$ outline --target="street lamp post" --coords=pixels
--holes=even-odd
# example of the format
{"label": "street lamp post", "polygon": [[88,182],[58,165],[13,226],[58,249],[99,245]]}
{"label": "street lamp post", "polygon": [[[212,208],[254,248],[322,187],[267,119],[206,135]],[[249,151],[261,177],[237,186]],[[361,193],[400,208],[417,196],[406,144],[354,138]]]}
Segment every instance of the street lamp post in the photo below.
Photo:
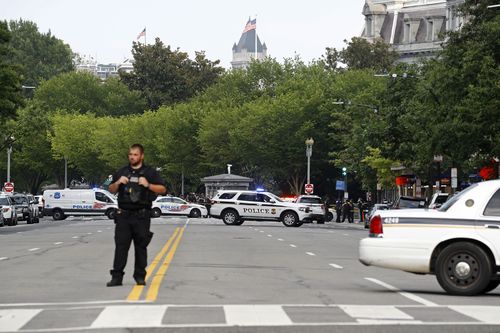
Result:
{"label": "street lamp post", "polygon": [[312,155],[312,147],[314,143],[314,142],[313,138],[309,138],[305,140],[306,147],[307,165],[307,184],[310,184],[310,159]]}
{"label": "street lamp post", "polygon": [[[344,167],[342,169],[342,175],[344,176],[344,197],[346,196],[345,194],[348,193],[347,190],[347,169],[348,168]],[[346,197],[345,199],[347,199]]]}
{"label": "street lamp post", "polygon": [[7,182],[10,182],[11,178],[10,176],[10,172],[11,162],[10,163],[12,150],[12,145],[15,140],[13,136],[12,135],[6,138],[7,148]]}

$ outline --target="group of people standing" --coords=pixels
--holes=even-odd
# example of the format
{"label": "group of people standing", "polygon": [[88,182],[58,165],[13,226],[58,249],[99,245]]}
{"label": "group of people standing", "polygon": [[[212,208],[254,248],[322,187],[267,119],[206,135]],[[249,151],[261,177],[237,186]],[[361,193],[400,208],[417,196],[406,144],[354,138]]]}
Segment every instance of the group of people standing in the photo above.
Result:
{"label": "group of people standing", "polygon": [[[343,223],[347,219],[349,224],[354,222],[354,213],[355,203],[350,199],[344,200],[346,201],[337,200],[335,204],[336,216],[336,223]],[[366,209],[366,203],[360,198],[357,203],[359,210],[360,218],[360,222],[363,222],[364,218],[364,212]]]}

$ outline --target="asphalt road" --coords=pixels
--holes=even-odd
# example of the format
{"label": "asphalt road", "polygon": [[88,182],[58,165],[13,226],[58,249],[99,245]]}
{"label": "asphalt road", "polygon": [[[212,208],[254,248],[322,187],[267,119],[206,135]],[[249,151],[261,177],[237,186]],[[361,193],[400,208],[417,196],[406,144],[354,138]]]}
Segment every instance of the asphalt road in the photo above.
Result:
{"label": "asphalt road", "polygon": [[136,287],[132,278],[133,254],[131,250],[123,287],[106,288],[114,249],[113,238],[114,222],[105,218],[76,218],[58,222],[45,218],[38,224],[0,228],[0,332],[244,332],[500,332],[500,288],[486,295],[473,297],[458,297],[445,294],[432,276],[424,276],[364,266],[357,261],[358,241],[368,235],[361,225],[329,223],[324,225],[306,224],[299,228],[287,228],[276,222],[246,222],[241,226],[227,226],[217,219],[189,219],[182,216],[153,219],[152,230],[155,234],[149,249],[149,273],[146,288]]}

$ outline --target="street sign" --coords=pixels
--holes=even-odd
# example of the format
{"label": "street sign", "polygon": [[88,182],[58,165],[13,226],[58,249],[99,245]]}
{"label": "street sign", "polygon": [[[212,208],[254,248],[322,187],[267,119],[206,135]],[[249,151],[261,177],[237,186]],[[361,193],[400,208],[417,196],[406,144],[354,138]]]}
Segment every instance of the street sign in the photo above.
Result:
{"label": "street sign", "polygon": [[341,180],[337,180],[336,183],[336,190],[345,191],[345,182]]}
{"label": "street sign", "polygon": [[457,178],[458,172],[457,173],[457,168],[451,168],[451,177],[453,178]]}
{"label": "street sign", "polygon": [[14,191],[14,183],[10,182],[5,182],[4,185],[4,190],[9,193]]}
{"label": "street sign", "polygon": [[314,190],[314,185],[312,184],[305,184],[305,193],[308,194],[312,194]]}

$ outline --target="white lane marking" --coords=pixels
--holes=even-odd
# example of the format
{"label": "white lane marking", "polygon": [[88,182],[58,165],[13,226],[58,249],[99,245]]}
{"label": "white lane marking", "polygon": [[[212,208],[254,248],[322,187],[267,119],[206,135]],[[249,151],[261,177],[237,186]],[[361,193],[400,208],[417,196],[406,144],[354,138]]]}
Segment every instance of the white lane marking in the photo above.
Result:
{"label": "white lane marking", "polygon": [[276,239],[279,241],[284,241],[284,239],[280,238]]}
{"label": "white lane marking", "polygon": [[17,233],[19,234],[23,232],[19,231]]}
{"label": "white lane marking", "polygon": [[269,234],[266,236],[270,237],[274,237],[272,235]]}
{"label": "white lane marking", "polygon": [[329,264],[329,265],[334,268],[339,269],[343,269],[343,267],[339,265],[332,263]]}
{"label": "white lane marking", "polygon": [[80,238],[78,237],[80,236],[74,236],[71,238],[76,239]]}
{"label": "white lane marking", "polygon": [[227,324],[232,326],[236,325],[241,326],[261,326],[263,325],[268,326],[291,325],[292,321],[291,320],[281,306],[273,305],[261,305],[257,306],[247,305],[225,305],[224,310]]}
{"label": "white lane marking", "polygon": [[167,307],[166,305],[149,305],[145,306],[137,305],[134,306],[126,305],[120,306],[109,306],[104,309],[90,326],[94,328],[129,327],[150,327],[161,326],[161,322]]}
{"label": "white lane marking", "polygon": [[31,252],[39,250],[41,248],[33,248],[31,249],[27,250]]}
{"label": "white lane marking", "polygon": [[382,306],[360,305],[341,305],[340,308],[350,316],[357,319],[373,319],[406,320],[413,320],[414,318],[393,306]]}
{"label": "white lane marking", "polygon": [[290,244],[290,247],[296,248],[297,246],[293,244]]}
{"label": "white lane marking", "polygon": [[264,231],[262,230],[259,231],[262,233],[264,233]]}
{"label": "white lane marking", "polygon": [[41,309],[16,309],[12,310],[0,310],[0,332],[17,331],[25,325],[39,313],[43,310]]}
{"label": "white lane marking", "polygon": [[345,236],[349,236],[349,234],[342,234]]}
{"label": "white lane marking", "polygon": [[92,235],[93,233],[92,232],[88,232],[87,235]]}
{"label": "white lane marking", "polygon": [[64,243],[62,242],[56,242],[52,244],[56,245],[60,245]]}
{"label": "white lane marking", "polygon": [[9,259],[7,258],[9,257],[0,257],[0,261],[5,260]]}
{"label": "white lane marking", "polygon": [[315,256],[317,254],[310,252],[306,252],[307,255],[311,256]]}
{"label": "white lane marking", "polygon": [[379,280],[372,278],[364,278],[367,280],[379,285],[392,291],[396,292],[402,296],[429,307],[436,307],[440,305],[413,294],[412,293],[404,292],[399,289],[398,288]]}
{"label": "white lane marking", "polygon": [[102,233],[102,230],[99,230],[96,232],[101,233]]}
{"label": "white lane marking", "polygon": [[498,310],[498,306],[449,306],[449,308],[460,313],[477,320],[491,324],[500,324],[500,319]]}

